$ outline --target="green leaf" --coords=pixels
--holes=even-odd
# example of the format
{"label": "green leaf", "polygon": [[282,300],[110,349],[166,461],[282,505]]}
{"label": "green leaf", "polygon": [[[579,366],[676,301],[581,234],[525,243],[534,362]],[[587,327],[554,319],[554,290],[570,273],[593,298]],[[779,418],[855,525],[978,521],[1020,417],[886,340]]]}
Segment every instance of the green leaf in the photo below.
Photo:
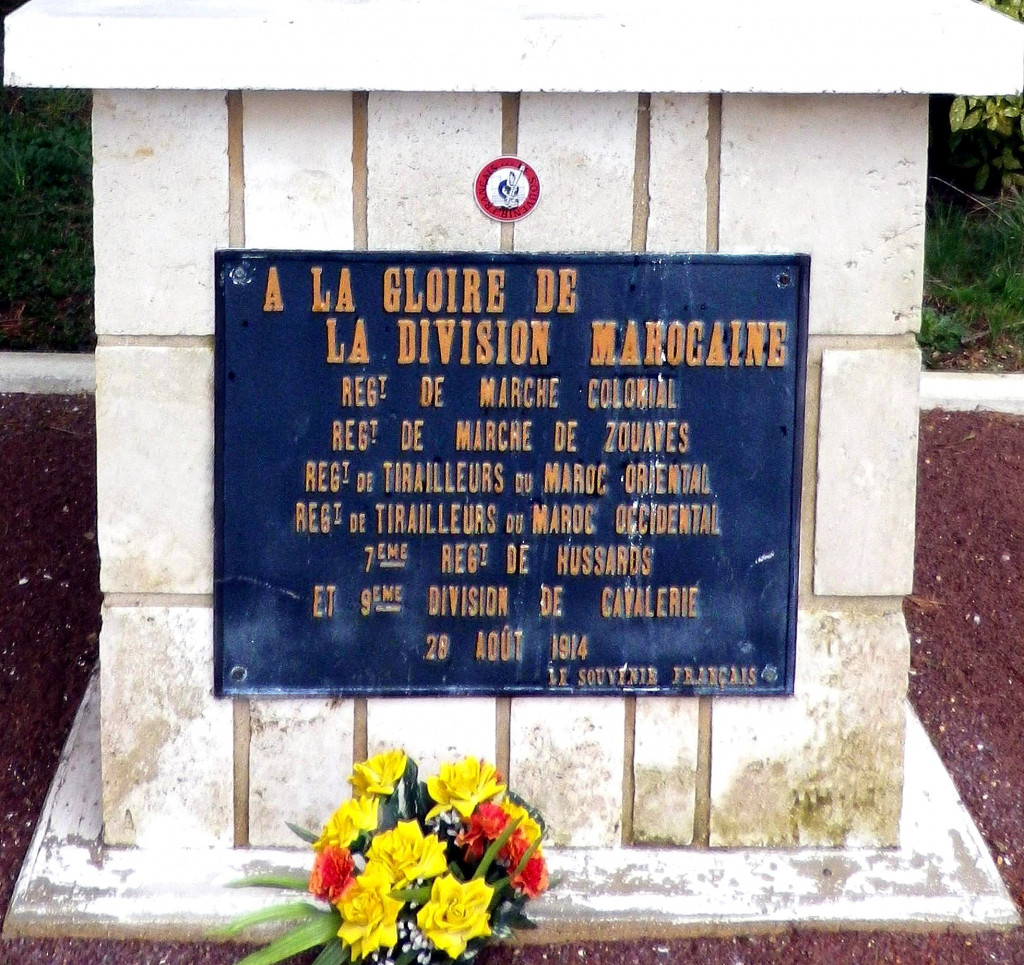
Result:
{"label": "green leaf", "polygon": [[227,886],[232,888],[245,887],[270,887],[307,892],[309,887],[309,876],[297,876],[264,874],[251,876],[246,878],[230,882]]}
{"label": "green leaf", "polygon": [[520,819],[508,823],[505,828],[499,836],[488,848],[483,857],[473,876],[473,880],[485,877],[487,871],[490,867],[500,850],[506,843],[520,823]]}
{"label": "green leaf", "polygon": [[319,834],[313,832],[296,824],[290,822],[286,822],[287,827],[296,835],[301,839],[307,843],[312,844],[319,840]]}
{"label": "green leaf", "polygon": [[951,131],[957,131],[962,130],[967,111],[965,98],[961,96],[957,96],[954,100],[951,106],[949,115]]}
{"label": "green leaf", "polygon": [[980,166],[976,172],[974,186],[976,191],[983,191],[990,177],[990,165],[986,163]]}
{"label": "green leaf", "polygon": [[409,965],[413,962],[417,955],[417,951],[413,949],[409,949],[398,957],[395,961],[395,965]]}
{"label": "green leaf", "polygon": [[311,965],[342,965],[349,961],[350,953],[348,949],[344,947],[339,939],[336,936],[332,941],[328,942]]}
{"label": "green leaf", "polygon": [[967,114],[960,129],[963,130],[969,130],[975,128],[981,122],[983,114],[982,110],[976,109]]}
{"label": "green leaf", "polygon": [[315,946],[325,944],[335,938],[340,925],[340,915],[336,912],[323,912],[317,917],[299,926],[263,948],[243,958],[237,965],[272,965]]}
{"label": "green leaf", "polygon": [[418,767],[412,758],[408,756],[405,770],[396,789],[399,811],[403,820],[411,820],[418,817]]}
{"label": "green leaf", "polygon": [[432,888],[431,884],[414,888],[394,889],[390,894],[392,898],[404,902],[414,902],[418,904],[422,904],[429,900]]}
{"label": "green leaf", "polygon": [[238,918],[212,934],[216,937],[233,937],[251,926],[268,922],[306,919],[325,914],[332,914],[309,902],[293,902],[261,909]]}

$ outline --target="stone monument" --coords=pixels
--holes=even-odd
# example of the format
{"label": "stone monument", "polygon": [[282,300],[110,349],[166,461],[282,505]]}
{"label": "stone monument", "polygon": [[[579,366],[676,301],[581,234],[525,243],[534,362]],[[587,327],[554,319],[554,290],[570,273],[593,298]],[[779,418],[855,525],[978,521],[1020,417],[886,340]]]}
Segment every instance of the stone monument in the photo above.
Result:
{"label": "stone monument", "polygon": [[[1020,91],[1024,30],[965,0],[870,1],[842,9],[808,0],[686,8],[661,0],[621,3],[373,2],[214,3],[33,0],[6,20],[6,83],[93,88],[99,542],[104,599],[98,723],[84,711],[74,739],[101,755],[102,803],[76,823],[48,814],[7,924],[11,930],[194,935],[243,906],[217,889],[242,868],[297,861],[285,821],[317,826],[345,795],[352,761],[399,744],[428,768],[465,753],[495,760],[514,786],[544,809],[564,886],[537,907],[547,936],[610,934],[805,920],[1013,922],[1015,913],[995,882],[970,896],[953,844],[914,864],[929,819],[959,820],[955,799],[924,816],[922,783],[945,780],[924,738],[907,730],[908,639],[900,605],[912,582],[925,184],[928,92],[1007,93]],[[780,580],[792,579],[789,676],[767,696],[762,662],[747,696],[740,663],[676,659],[677,673],[623,678],[599,697],[572,686],[522,694],[499,681],[470,695],[349,692],[339,685],[250,692],[215,667],[215,611],[225,562],[221,513],[239,513],[238,496],[219,491],[223,446],[244,452],[238,428],[215,427],[233,372],[223,371],[226,271],[252,272],[261,305],[243,319],[255,329],[271,315],[286,251],[313,294],[304,309],[333,338],[383,292],[355,289],[353,307],[342,303],[342,270],[363,265],[403,268],[414,309],[429,271],[508,271],[526,265],[553,272],[550,313],[523,314],[524,324],[554,319],[589,257],[696,253],[728,273],[750,255],[809,270],[805,302],[795,296],[787,358],[807,369],[791,375],[802,448],[790,446],[793,495],[769,508],[798,539]],[[477,173],[499,157],[530,167],[542,185],[528,218],[491,220],[473,197]],[[759,372],[783,357],[779,315],[730,315],[712,303],[664,317],[709,354],[716,323],[763,324]],[[566,625],[564,646],[526,633],[517,643],[584,684],[591,668]],[[331,458],[296,447],[292,504],[330,490]],[[437,289],[437,312],[395,310],[389,352],[398,357],[422,320],[463,316]],[[189,851],[194,882],[157,883],[146,857],[170,848]],[[310,620],[357,609],[359,595],[310,581]],[[694,429],[746,441],[757,397]],[[585,314],[558,350],[593,364],[596,314]],[[511,545],[542,556],[553,539],[534,530],[521,540],[500,532],[485,541],[503,563]],[[312,398],[294,368],[267,366],[258,375],[291,385],[284,397],[302,407]],[[70,755],[59,780],[99,789],[98,774]],[[615,378],[629,365],[625,316],[613,334]],[[413,426],[420,413],[415,400],[372,413]],[[684,621],[636,612],[669,643]],[[544,607],[543,592],[499,615],[512,643],[519,607]],[[918,883],[903,893],[866,873],[882,867]],[[476,420],[480,401],[463,389],[445,403]],[[305,540],[321,511],[318,498],[291,527]],[[89,871],[82,842],[100,831],[101,862]],[[161,887],[177,896],[157,915],[142,897]],[[363,378],[385,371],[359,354],[346,369]],[[641,300],[631,306],[638,327],[664,318]],[[354,382],[337,418],[362,419]],[[630,371],[654,378],[667,347]],[[690,595],[673,616],[708,616]],[[523,348],[522,371],[536,377],[541,358]],[[749,566],[731,574],[738,593],[755,578]],[[707,459],[704,486],[712,494],[720,464]],[[558,445],[555,429],[534,474]],[[451,540],[452,561],[473,552]],[[702,585],[681,572],[663,581]],[[426,596],[405,611],[421,617]]]}

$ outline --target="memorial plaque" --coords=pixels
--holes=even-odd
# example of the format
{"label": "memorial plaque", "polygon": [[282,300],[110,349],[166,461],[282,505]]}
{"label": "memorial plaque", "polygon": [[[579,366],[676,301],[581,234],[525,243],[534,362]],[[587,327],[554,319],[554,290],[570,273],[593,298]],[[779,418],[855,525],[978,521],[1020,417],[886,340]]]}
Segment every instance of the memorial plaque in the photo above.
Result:
{"label": "memorial plaque", "polygon": [[217,694],[587,694],[786,694],[793,686],[808,274],[807,256],[223,251],[217,255],[215,637]]}

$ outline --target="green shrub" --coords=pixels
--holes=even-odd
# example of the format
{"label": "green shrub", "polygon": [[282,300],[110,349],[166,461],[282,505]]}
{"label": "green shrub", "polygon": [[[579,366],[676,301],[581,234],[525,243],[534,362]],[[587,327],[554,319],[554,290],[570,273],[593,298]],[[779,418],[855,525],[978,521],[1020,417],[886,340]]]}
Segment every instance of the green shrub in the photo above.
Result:
{"label": "green shrub", "polygon": [[[953,167],[962,170],[972,179],[968,182],[976,192],[993,193],[1003,190],[1024,188],[1024,103],[1020,96],[967,97],[961,96],[953,100],[950,110],[949,164]],[[986,5],[1019,21],[1024,21],[1024,0],[980,0]]]}
{"label": "green shrub", "polygon": [[95,342],[92,319],[91,154],[88,93],[76,91],[4,91],[0,91],[0,349],[73,350],[90,349]]}

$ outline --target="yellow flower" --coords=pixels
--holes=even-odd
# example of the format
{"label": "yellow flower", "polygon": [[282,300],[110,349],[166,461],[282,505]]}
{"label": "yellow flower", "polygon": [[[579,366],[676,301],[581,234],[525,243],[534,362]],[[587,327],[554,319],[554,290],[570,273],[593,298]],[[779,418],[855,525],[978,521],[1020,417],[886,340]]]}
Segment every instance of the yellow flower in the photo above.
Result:
{"label": "yellow flower", "polygon": [[445,872],[447,865],[445,846],[433,835],[424,836],[416,821],[398,822],[394,829],[377,835],[372,841],[367,853],[369,859],[387,869],[395,886],[404,887],[419,878],[432,878]]}
{"label": "yellow flower", "polygon": [[539,824],[529,813],[526,809],[506,798],[500,805],[511,821],[520,820],[516,831],[522,831],[531,845],[542,836],[542,830]]}
{"label": "yellow flower", "polygon": [[434,880],[429,901],[417,913],[417,924],[426,937],[437,947],[455,959],[464,952],[469,941],[477,937],[488,937],[491,933],[488,920],[488,909],[494,890],[479,878],[462,884],[450,875],[444,875]]}
{"label": "yellow flower", "polygon": [[427,784],[429,795],[438,804],[427,813],[428,819],[448,809],[455,808],[463,818],[468,818],[479,803],[493,797],[505,789],[505,785],[498,783],[498,773],[491,764],[468,757],[457,763],[442,765],[439,775],[428,779]]}
{"label": "yellow flower", "polygon": [[385,868],[368,863],[362,874],[358,876],[338,907],[342,920],[338,935],[342,942],[350,948],[352,960],[357,961],[382,947],[393,948],[398,940],[396,921],[403,903],[389,896],[393,886]]}
{"label": "yellow flower", "polygon": [[363,831],[372,831],[377,828],[379,804],[377,797],[361,797],[345,801],[332,815],[323,829],[319,838],[313,845],[313,849],[318,852],[329,845],[347,848]]}
{"label": "yellow flower", "polygon": [[358,795],[374,794],[387,797],[393,793],[406,768],[407,757],[404,751],[395,749],[379,754],[362,763],[356,763],[353,768],[353,773],[349,780]]}

